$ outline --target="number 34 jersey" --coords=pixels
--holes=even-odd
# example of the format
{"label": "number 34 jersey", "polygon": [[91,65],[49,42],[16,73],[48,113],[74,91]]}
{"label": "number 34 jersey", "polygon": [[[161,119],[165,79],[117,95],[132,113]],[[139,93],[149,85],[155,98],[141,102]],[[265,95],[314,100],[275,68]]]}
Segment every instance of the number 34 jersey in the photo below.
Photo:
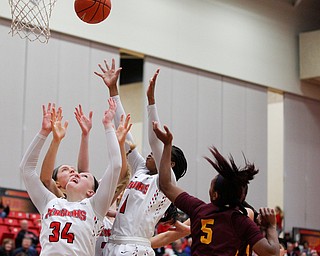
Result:
{"label": "number 34 jersey", "polygon": [[85,199],[79,202],[69,202],[65,199],[61,198],[56,198],[48,202],[46,209],[42,214],[42,229],[40,235],[40,241],[42,246],[41,255],[49,256],[52,255],[56,256],[61,255],[94,255],[94,251],[97,237],[103,225],[102,221],[102,217],[97,216],[93,210],[89,200]]}

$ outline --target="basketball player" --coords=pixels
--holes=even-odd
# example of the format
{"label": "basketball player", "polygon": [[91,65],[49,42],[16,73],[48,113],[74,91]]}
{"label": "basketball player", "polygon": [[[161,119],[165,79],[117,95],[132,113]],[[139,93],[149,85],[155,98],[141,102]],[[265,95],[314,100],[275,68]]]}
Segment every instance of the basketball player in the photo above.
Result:
{"label": "basketball player", "polygon": [[171,179],[170,169],[171,161],[171,146],[173,137],[169,129],[165,126],[165,132],[161,131],[156,121],[154,124],[154,130],[157,136],[164,144],[164,148],[159,171],[159,180],[161,189],[176,206],[190,217],[191,227],[192,246],[191,247],[192,255],[215,255],[219,256],[228,255],[236,255],[237,251],[241,246],[243,241],[248,242],[253,249],[258,255],[263,256],[279,255],[280,251],[279,243],[275,226],[275,213],[273,209],[265,208],[261,208],[260,212],[262,220],[262,225],[267,228],[267,238],[264,238],[256,224],[246,216],[246,209],[240,204],[242,199],[245,187],[257,172],[253,164],[246,162],[246,167],[239,171],[232,157],[230,157],[230,164],[213,146],[210,150],[216,160],[214,161],[206,157],[206,160],[220,173],[212,180],[209,192],[211,203],[207,204],[197,198],[190,195],[177,186]]}
{"label": "basketball player", "polygon": [[[48,189],[58,197],[65,197],[65,191],[67,182],[71,175],[77,172],[74,168],[68,165],[60,165],[53,170],[57,152],[54,140],[52,141],[43,162],[40,178],[41,180]],[[126,135],[133,125],[130,122],[130,114],[125,117],[122,116],[116,132],[120,147],[122,159],[122,166],[119,179],[119,182],[112,202],[114,202],[119,194],[122,192],[129,181],[130,175],[129,168],[127,164],[126,157],[125,147],[124,147]],[[92,126],[92,112],[89,113],[89,119],[83,113],[81,105],[79,105],[79,108],[76,108],[75,115],[80,127],[81,127],[82,133],[81,144],[79,152],[78,163],[79,173],[85,172],[89,172],[89,164],[88,141],[89,133]],[[104,249],[105,245],[108,241],[112,224],[112,218],[105,216],[103,220],[103,227],[97,239],[95,251],[95,256],[104,256]],[[49,102],[47,110],[43,105],[43,126],[46,127],[46,132],[48,135],[51,131],[50,117],[51,105]],[[57,118],[62,118],[62,112],[59,108]],[[136,145],[130,145],[131,151]]]}
{"label": "basketball player", "polygon": [[[153,95],[156,80],[159,70],[152,76],[147,94],[149,103],[148,110],[149,128],[149,141],[152,151],[145,160],[138,152],[135,148],[127,159],[132,169],[132,177],[127,187],[124,192],[113,226],[110,239],[107,245],[107,255],[154,255],[154,251],[151,247],[149,238],[153,237],[155,226],[171,203],[160,190],[158,186],[158,181],[157,168],[160,162],[162,151],[162,144],[156,137],[152,130],[152,121],[159,121]],[[118,106],[115,117],[115,124],[118,125],[120,116],[125,114],[118,92],[117,83],[121,68],[115,70],[115,62],[113,58],[111,68],[105,61],[105,68],[99,65],[102,73],[95,72],[95,74],[102,78],[109,90],[110,97],[114,99]],[[173,171],[170,172],[175,182],[186,173],[187,163],[183,153],[179,148],[173,146],[172,158],[172,162]],[[127,136],[127,140],[134,142],[130,131]]]}
{"label": "basketball player", "polygon": [[[110,107],[105,113],[102,121],[104,126],[108,145],[107,150],[108,157],[110,160],[108,167],[102,178],[100,185],[98,190],[91,173],[74,173],[70,178],[66,186],[66,198],[58,198],[43,185],[35,170],[40,152],[47,136],[43,126],[28,148],[24,156],[20,165],[21,174],[25,184],[28,194],[42,216],[41,224],[40,243],[42,248],[41,255],[94,255],[94,250],[96,238],[102,225],[102,221],[111,203],[116,187],[121,167],[121,155],[117,139],[112,122],[116,108],[116,104],[111,98],[108,102]],[[61,117],[57,118],[53,114],[51,125],[53,133],[53,139],[58,141],[59,145],[65,135],[68,123],[62,125],[61,121]]]}
{"label": "basketball player", "polygon": [[[163,247],[179,239],[190,235],[191,234],[190,225],[190,218],[187,219],[187,220],[182,223],[178,221],[174,223],[172,228],[151,238],[151,244],[152,248],[158,248]],[[248,244],[244,242],[243,244],[238,251],[236,255],[237,256],[248,256],[252,255],[252,250],[246,245]],[[245,207],[245,208],[247,212],[247,216],[252,220],[254,220],[254,211],[250,208]],[[249,206],[246,202],[244,206]]]}

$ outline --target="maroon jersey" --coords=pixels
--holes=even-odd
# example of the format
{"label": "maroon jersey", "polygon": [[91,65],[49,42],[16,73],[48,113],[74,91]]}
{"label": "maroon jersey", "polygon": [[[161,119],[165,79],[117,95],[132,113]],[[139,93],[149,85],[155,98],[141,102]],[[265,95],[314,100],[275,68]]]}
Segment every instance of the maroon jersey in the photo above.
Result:
{"label": "maroon jersey", "polygon": [[189,215],[191,223],[191,232],[192,242],[191,251],[193,256],[202,256],[206,255],[217,256],[235,256],[245,240],[251,247],[257,242],[263,238],[263,236],[255,223],[236,209],[229,209],[222,211],[211,203],[208,204],[184,192],[177,197],[174,203],[179,209]]}

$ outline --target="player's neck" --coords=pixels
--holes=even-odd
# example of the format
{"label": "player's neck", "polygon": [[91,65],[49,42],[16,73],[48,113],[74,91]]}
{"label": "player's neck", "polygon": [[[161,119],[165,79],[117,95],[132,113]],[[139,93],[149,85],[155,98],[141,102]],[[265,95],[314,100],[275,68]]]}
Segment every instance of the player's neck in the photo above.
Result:
{"label": "player's neck", "polygon": [[71,193],[73,192],[69,193],[71,192],[67,193],[67,200],[70,202],[77,202],[81,201],[86,198],[87,198],[86,196],[79,193]]}

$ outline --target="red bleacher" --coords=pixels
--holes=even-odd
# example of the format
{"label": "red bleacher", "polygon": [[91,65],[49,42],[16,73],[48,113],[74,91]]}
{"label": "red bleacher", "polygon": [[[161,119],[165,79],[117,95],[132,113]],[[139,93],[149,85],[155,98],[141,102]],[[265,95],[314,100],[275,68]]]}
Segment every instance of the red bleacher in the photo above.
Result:
{"label": "red bleacher", "polygon": [[34,213],[30,213],[14,211],[11,211],[7,217],[3,219],[0,218],[0,244],[2,244],[3,239],[7,238],[11,238],[15,239],[17,234],[20,230],[20,222],[23,218],[24,219],[28,220],[29,224],[29,229],[37,235],[39,236],[40,232],[40,228],[41,226],[40,221],[41,217],[40,214]]}

